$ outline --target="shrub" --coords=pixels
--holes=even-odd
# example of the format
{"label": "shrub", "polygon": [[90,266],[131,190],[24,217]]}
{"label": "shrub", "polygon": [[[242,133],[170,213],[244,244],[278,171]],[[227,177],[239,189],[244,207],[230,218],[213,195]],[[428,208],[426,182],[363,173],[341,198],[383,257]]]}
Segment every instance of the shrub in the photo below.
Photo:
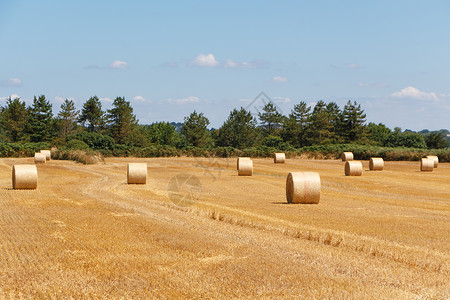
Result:
{"label": "shrub", "polygon": [[115,142],[112,137],[93,132],[79,132],[78,134],[72,135],[67,136],[67,141],[69,142],[70,140],[77,139],[84,142],[85,143],[89,146],[89,148],[97,150],[113,150],[116,146]]}
{"label": "shrub", "polygon": [[85,150],[89,149],[89,146],[84,142],[80,140],[76,139],[71,139],[73,140],[68,141],[65,146],[66,149],[70,149]]}

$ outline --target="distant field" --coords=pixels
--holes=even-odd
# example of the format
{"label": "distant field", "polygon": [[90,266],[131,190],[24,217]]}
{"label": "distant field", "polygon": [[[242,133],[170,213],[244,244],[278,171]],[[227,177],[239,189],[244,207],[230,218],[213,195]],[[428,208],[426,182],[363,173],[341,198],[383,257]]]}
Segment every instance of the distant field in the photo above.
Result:
{"label": "distant field", "polygon": [[[149,159],[107,158],[104,164],[86,166],[67,161],[51,161],[38,167],[39,181],[37,190],[11,190],[11,169],[14,164],[33,163],[31,158],[1,158],[0,163],[0,298],[121,298],[212,298],[284,298],[450,299],[450,163],[442,163],[431,173],[419,172],[418,162],[386,162],[384,171],[369,172],[368,161],[363,161],[364,171],[361,177],[344,177],[344,163],[336,160],[287,159],[286,164],[273,164],[273,159],[254,159],[254,173],[252,177],[237,177],[236,159],[198,158],[155,158]],[[320,173],[322,184],[321,202],[317,205],[286,205],[285,188],[286,175],[292,171],[314,171]],[[147,162],[148,176],[146,185],[126,185],[126,167],[128,162]],[[176,204],[168,198],[168,191],[174,201],[182,201]],[[191,185],[182,184],[185,178]]]}

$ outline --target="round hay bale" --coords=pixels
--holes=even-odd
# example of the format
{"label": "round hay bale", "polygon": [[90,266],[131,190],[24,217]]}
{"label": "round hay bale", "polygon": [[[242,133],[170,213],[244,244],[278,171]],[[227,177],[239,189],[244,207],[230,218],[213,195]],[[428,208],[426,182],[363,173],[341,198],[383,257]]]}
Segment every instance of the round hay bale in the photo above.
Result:
{"label": "round hay bale", "polygon": [[345,165],[345,176],[361,176],[363,168],[362,167],[362,163],[359,161],[347,161]]}
{"label": "round hay bale", "polygon": [[314,204],[318,204],[320,200],[321,183],[319,174],[315,172],[292,172],[288,174],[286,182],[286,196],[288,204],[289,203]]}
{"label": "round hay bale", "polygon": [[44,154],[46,158],[47,161],[51,160],[51,151],[49,150],[41,150],[40,153]]}
{"label": "round hay bale", "polygon": [[241,160],[239,161],[239,165],[238,176],[252,176],[253,172],[253,163],[251,159],[247,159],[245,160]]}
{"label": "round hay bale", "polygon": [[427,171],[432,172],[434,168],[434,160],[426,158],[422,158],[420,162],[420,170],[423,171]]}
{"label": "round hay bale", "polygon": [[429,156],[425,157],[434,161],[434,168],[437,168],[439,163],[439,160],[438,156],[434,156],[430,155]]}
{"label": "round hay bale", "polygon": [[237,160],[237,170],[239,170],[239,166],[241,161],[244,160],[250,160],[250,157],[238,157]]}
{"label": "round hay bale", "polygon": [[130,184],[146,184],[147,172],[147,164],[145,163],[129,163],[127,169],[127,183]]}
{"label": "round hay bale", "polygon": [[285,153],[274,153],[274,163],[285,163]]}
{"label": "round hay bale", "polygon": [[46,162],[46,158],[45,154],[41,153],[35,153],[34,159],[34,163],[37,164],[47,163]]}
{"label": "round hay bale", "polygon": [[384,162],[383,158],[370,158],[369,165],[369,169],[374,171],[379,170],[383,170],[384,166]]}
{"label": "round hay bale", "polygon": [[341,156],[342,161],[353,161],[354,157],[354,156],[352,152],[343,152]]}
{"label": "round hay bale", "polygon": [[38,178],[37,169],[35,165],[14,165],[12,169],[12,183],[13,189],[37,189],[37,182]]}

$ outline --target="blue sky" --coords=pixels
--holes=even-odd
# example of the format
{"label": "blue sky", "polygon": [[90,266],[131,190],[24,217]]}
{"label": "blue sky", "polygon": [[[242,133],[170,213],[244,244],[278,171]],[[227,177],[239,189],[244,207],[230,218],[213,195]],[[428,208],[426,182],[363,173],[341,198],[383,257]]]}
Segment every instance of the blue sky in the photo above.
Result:
{"label": "blue sky", "polygon": [[[247,107],[262,90],[288,115],[296,102],[304,101],[312,105],[319,100],[334,101],[342,107],[348,100],[357,101],[366,112],[368,122],[385,123],[389,128],[399,127],[413,130],[450,128],[450,1],[195,1],[50,1],[0,0],[0,106],[8,96],[18,96],[30,104],[34,96],[43,94],[52,102],[55,114],[64,99],[73,99],[78,109],[90,97],[96,95],[102,100],[104,109],[110,108],[114,97],[123,96],[130,101],[141,124],[149,124],[156,121],[181,121],[194,110],[202,112],[210,119],[212,127],[219,127],[233,108]],[[259,109],[257,103],[249,107],[254,113]]]}

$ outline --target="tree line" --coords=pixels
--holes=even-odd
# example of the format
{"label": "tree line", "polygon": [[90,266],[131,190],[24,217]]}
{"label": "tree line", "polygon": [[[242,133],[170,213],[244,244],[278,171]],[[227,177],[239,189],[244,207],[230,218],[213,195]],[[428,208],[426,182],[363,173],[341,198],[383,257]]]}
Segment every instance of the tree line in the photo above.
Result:
{"label": "tree line", "polygon": [[203,113],[194,111],[184,118],[179,130],[169,122],[157,122],[150,125],[140,125],[129,102],[123,97],[117,97],[113,102],[111,109],[103,110],[101,102],[97,96],[90,97],[78,111],[73,101],[67,99],[61,104],[59,114],[53,115],[52,105],[43,95],[34,98],[29,108],[20,98],[7,99],[6,104],[0,108],[0,142],[47,142],[53,145],[77,148],[109,149],[119,145],[134,147],[146,147],[152,145],[172,146],[177,148],[196,147],[200,148],[221,147],[231,147],[239,149],[264,146],[285,149],[317,145],[351,143],[392,147],[439,148],[448,147],[443,132],[429,132],[425,135],[409,131],[402,132],[400,128],[390,129],[383,124],[366,123],[366,115],[360,104],[350,100],[341,108],[334,102],[318,101],[313,107],[302,101],[296,104],[288,115],[283,115],[273,102],[268,102],[256,116],[244,108],[233,109],[221,127],[217,129],[208,129],[210,122]]}

